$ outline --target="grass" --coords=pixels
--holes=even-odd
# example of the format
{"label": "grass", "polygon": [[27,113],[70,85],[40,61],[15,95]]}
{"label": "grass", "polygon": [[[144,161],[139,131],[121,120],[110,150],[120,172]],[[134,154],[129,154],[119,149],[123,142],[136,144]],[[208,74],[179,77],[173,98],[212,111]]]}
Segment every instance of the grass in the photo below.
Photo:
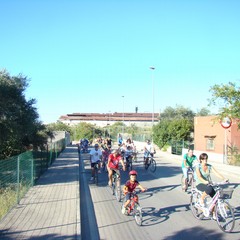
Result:
{"label": "grass", "polygon": [[[6,187],[8,188],[0,189],[0,221],[17,203],[17,192],[15,188],[11,187]],[[19,199],[23,197],[29,188],[29,186],[25,185],[20,185]]]}
{"label": "grass", "polygon": [[2,219],[8,212],[17,202],[17,192],[12,189],[9,187],[1,190],[0,191],[0,200],[1,204],[0,213],[0,219]]}

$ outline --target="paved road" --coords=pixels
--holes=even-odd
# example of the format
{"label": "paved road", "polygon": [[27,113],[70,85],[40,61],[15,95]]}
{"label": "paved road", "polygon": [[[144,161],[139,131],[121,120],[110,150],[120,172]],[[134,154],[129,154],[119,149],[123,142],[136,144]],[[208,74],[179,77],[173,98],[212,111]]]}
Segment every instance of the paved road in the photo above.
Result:
{"label": "paved road", "polygon": [[[179,157],[173,160],[172,155],[166,154],[157,157],[157,169],[155,173],[152,173],[143,169],[142,156],[140,153],[138,162],[134,164],[134,168],[138,171],[139,175],[138,179],[142,185],[148,188],[148,191],[139,195],[140,199],[140,203],[143,209],[143,224],[141,227],[137,226],[133,218],[129,216],[122,215],[121,210],[121,203],[117,202],[107,185],[107,173],[100,173],[100,186],[89,184],[97,222],[99,231],[100,239],[145,239],[174,240],[199,239],[216,239],[220,240],[227,239],[240,239],[240,195],[239,186],[235,191],[231,203],[235,208],[236,220],[236,225],[233,233],[229,234],[223,233],[218,227],[216,222],[212,220],[204,220],[200,221],[194,218],[189,207],[189,194],[182,192],[180,185],[181,170],[180,166]],[[127,181],[127,173],[122,171],[122,182]],[[85,160],[85,168],[89,170],[89,161]],[[230,178],[232,182],[239,181],[237,177]],[[90,170],[86,176],[90,179]]]}
{"label": "paved road", "polygon": [[[77,149],[75,146],[68,146],[50,168],[42,175],[37,184],[26,195],[17,206],[10,211],[0,222],[0,239],[39,239],[81,239],[86,240],[91,239],[104,239],[108,240],[129,239],[152,239],[156,240],[187,239],[229,239],[240,239],[239,235],[240,227],[240,200],[239,186],[235,191],[231,202],[235,209],[235,213],[237,221],[234,233],[230,234],[222,233],[214,221],[207,220],[201,221],[196,220],[189,209],[189,195],[181,191],[180,187],[181,167],[180,169],[181,157],[157,151],[156,159],[158,163],[157,171],[153,174],[143,169],[140,155],[139,161],[133,166],[139,173],[139,182],[148,188],[148,192],[139,195],[144,214],[143,219],[143,226],[138,227],[132,218],[121,214],[120,208],[122,203],[117,202],[107,186],[107,174],[103,172],[100,176],[100,186],[89,184],[90,174],[89,158],[88,154],[83,156],[85,165],[85,170],[83,164],[79,164]],[[239,181],[239,168],[223,165],[215,165],[226,173],[232,182]],[[122,182],[127,181],[127,172],[122,172]],[[81,191],[79,200],[79,187]]]}

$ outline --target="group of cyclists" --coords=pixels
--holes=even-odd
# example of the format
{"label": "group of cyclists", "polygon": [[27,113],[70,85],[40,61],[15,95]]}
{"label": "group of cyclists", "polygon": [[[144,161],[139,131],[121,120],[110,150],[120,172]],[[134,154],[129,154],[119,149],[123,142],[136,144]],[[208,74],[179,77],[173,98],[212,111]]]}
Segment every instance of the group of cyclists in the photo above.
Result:
{"label": "group of cyclists", "polygon": [[[107,165],[108,177],[108,184],[111,188],[112,184],[112,177],[115,170],[120,176],[119,168],[119,164],[121,164],[124,171],[126,170],[126,166],[127,160],[129,156],[133,156],[133,153],[136,152],[136,147],[131,139],[128,139],[125,144],[119,137],[118,148],[112,150],[112,146],[105,140],[98,138],[95,142],[94,148],[90,152],[90,158],[91,164],[92,176],[90,180],[94,180],[94,172],[95,164],[98,164],[99,173],[101,172],[101,168],[103,165]],[[185,181],[185,185],[184,190],[187,191],[188,185],[187,178],[188,180],[188,171],[192,170],[194,173],[194,177],[196,184],[197,189],[202,192],[200,203],[204,207],[204,199],[208,196],[213,197],[215,193],[214,188],[210,184],[211,174],[212,172],[219,178],[226,182],[229,181],[224,176],[217,171],[212,165],[207,163],[208,159],[208,155],[206,153],[202,153],[199,157],[199,160],[193,153],[193,149],[188,149],[188,152],[183,156],[182,165],[182,170],[184,177]],[[130,201],[130,197],[132,192],[138,187],[144,192],[147,188],[142,187],[137,180],[137,173],[134,169],[129,172],[129,180],[125,184],[123,190],[125,197],[125,203],[123,206],[122,213],[125,213],[126,208]],[[146,144],[144,147],[144,163],[145,165],[149,155],[153,156],[156,152],[150,140],[147,140]],[[213,218],[214,220],[214,213]]]}
{"label": "group of cyclists", "polygon": [[[98,173],[101,173],[101,169],[104,169],[105,166],[107,166],[108,176],[108,184],[110,188],[112,186],[113,178],[112,180],[114,171],[120,176],[120,164],[122,167],[123,171],[126,171],[126,165],[128,164],[129,158],[136,158],[137,151],[133,141],[129,137],[124,144],[123,140],[120,144],[118,141],[118,147],[112,150],[112,144],[111,146],[112,140],[110,143],[109,139],[103,139],[99,136],[95,141],[94,148],[89,152],[90,156],[91,170],[91,176],[90,181],[93,181],[96,167],[96,164],[98,169]],[[125,184],[123,190],[124,195],[125,193],[125,203],[123,206],[122,213],[126,213],[126,209],[130,201],[131,195],[137,186],[143,191],[147,190],[137,181],[137,171],[131,170],[129,173],[129,180]],[[153,155],[155,151],[149,139],[144,147],[144,162],[149,154]]]}

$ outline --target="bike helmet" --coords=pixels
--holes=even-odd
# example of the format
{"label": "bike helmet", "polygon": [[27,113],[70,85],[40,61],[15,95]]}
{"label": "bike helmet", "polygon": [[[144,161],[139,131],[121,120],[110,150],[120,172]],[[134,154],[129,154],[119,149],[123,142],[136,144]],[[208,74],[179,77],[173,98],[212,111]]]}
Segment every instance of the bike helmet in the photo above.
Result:
{"label": "bike helmet", "polygon": [[132,169],[129,173],[129,177],[131,175],[137,175],[137,171],[133,170]]}

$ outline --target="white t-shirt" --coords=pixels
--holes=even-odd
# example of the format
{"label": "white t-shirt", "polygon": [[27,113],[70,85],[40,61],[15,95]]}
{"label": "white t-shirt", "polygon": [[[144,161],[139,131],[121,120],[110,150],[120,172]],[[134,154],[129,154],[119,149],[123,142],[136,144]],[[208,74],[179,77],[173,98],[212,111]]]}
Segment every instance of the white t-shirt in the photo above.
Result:
{"label": "white t-shirt", "polygon": [[102,155],[102,151],[100,149],[96,150],[95,149],[91,149],[90,154],[91,158],[91,162],[93,163],[99,161]]}
{"label": "white t-shirt", "polygon": [[148,151],[152,153],[153,151],[154,153],[154,149],[152,145],[151,144],[147,144],[145,147],[147,150]]}

